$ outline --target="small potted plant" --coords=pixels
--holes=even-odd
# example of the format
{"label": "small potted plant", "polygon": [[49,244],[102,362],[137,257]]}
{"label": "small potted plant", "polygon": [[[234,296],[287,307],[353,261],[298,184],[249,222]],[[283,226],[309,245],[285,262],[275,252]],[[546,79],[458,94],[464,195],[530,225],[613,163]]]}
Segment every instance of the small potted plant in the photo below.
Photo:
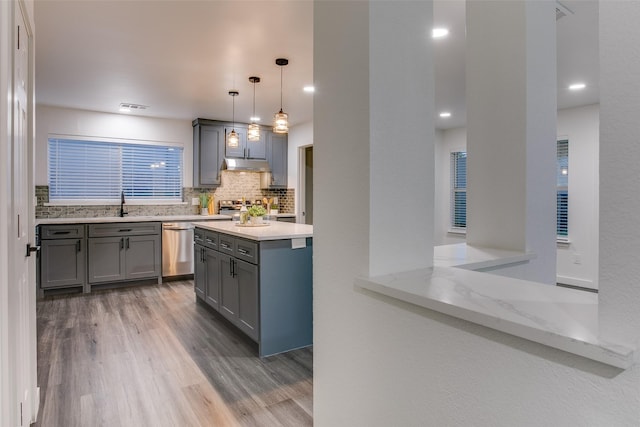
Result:
{"label": "small potted plant", "polygon": [[200,206],[200,214],[203,215],[209,215],[209,211],[208,207],[210,196],[204,193],[199,194]]}
{"label": "small potted plant", "polygon": [[247,211],[248,215],[250,216],[250,220],[252,224],[256,225],[257,224],[262,224],[263,222],[263,216],[267,214],[267,212],[265,208],[259,205],[252,205]]}

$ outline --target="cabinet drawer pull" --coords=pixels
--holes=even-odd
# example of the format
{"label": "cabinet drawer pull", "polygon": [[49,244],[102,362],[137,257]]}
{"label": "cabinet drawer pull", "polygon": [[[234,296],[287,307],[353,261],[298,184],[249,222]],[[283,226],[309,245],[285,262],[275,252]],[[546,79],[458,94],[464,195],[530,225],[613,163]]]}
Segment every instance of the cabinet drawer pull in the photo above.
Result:
{"label": "cabinet drawer pull", "polygon": [[228,245],[224,243],[221,243],[220,246],[224,249],[230,249],[232,248]]}
{"label": "cabinet drawer pull", "polygon": [[246,250],[241,248],[238,248],[238,252],[241,254],[245,255],[249,255],[249,251]]}
{"label": "cabinet drawer pull", "polygon": [[131,229],[119,229],[119,232],[130,232],[133,230]]}
{"label": "cabinet drawer pull", "polygon": [[66,235],[70,234],[70,231],[56,231],[52,233],[55,235]]}

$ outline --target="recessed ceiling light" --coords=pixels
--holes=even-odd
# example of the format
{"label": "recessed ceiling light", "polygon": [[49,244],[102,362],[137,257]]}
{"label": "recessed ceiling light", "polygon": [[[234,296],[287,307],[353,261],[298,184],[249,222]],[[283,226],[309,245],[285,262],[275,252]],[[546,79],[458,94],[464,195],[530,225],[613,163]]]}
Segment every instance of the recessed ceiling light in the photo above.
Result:
{"label": "recessed ceiling light", "polygon": [[432,31],[432,38],[441,38],[445,37],[449,34],[449,30],[446,28],[434,28]]}
{"label": "recessed ceiling light", "polygon": [[260,117],[254,116],[252,117],[250,117],[250,121],[256,122],[260,121]]}
{"label": "recessed ceiling light", "polygon": [[451,113],[449,112],[442,112],[438,115],[442,118],[447,118],[451,117]]}
{"label": "recessed ceiling light", "polygon": [[585,88],[586,86],[586,84],[582,83],[574,83],[576,84],[572,84],[569,86],[569,90],[573,90],[573,91],[577,90],[581,90]]}
{"label": "recessed ceiling light", "polygon": [[306,86],[303,88],[304,92],[312,93],[315,92],[315,87],[313,86]]}

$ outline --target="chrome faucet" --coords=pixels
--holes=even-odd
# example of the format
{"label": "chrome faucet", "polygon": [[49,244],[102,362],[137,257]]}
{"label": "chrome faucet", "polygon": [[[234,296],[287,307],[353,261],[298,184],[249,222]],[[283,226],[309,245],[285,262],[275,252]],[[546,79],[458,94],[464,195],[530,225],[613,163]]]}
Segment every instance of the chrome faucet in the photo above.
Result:
{"label": "chrome faucet", "polygon": [[124,211],[125,198],[124,191],[122,191],[121,194],[121,199],[119,213],[119,217],[123,217],[129,213]]}

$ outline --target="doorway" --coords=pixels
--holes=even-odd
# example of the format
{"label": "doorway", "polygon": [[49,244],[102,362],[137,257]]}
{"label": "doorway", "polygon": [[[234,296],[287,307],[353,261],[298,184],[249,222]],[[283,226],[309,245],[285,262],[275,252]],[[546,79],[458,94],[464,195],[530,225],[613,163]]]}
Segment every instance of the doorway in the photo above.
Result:
{"label": "doorway", "polygon": [[299,181],[298,186],[300,195],[299,200],[298,217],[301,223],[312,225],[313,223],[313,145],[299,147]]}

